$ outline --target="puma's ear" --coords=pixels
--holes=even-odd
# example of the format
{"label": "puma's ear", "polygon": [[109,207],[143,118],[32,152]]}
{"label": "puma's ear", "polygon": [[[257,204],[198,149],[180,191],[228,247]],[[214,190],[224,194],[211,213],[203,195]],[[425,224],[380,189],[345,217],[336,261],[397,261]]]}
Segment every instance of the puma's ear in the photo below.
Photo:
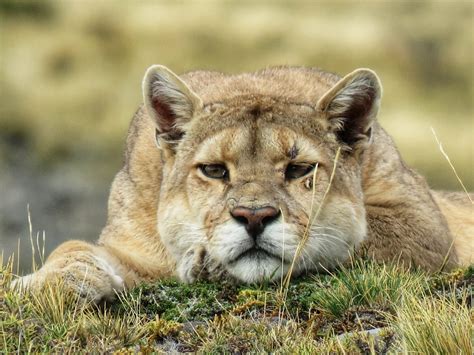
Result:
{"label": "puma's ear", "polygon": [[184,134],[183,126],[192,119],[193,115],[202,107],[202,101],[177,75],[164,66],[160,65],[153,65],[147,70],[143,80],[143,93],[145,108],[149,116],[155,121],[157,128],[157,137],[163,138],[165,141],[172,142],[177,140]]}
{"label": "puma's ear", "polygon": [[332,87],[317,103],[317,109],[329,122],[330,129],[336,133],[341,142],[354,149],[358,143],[370,141],[371,133],[371,127],[375,120],[379,107],[382,94],[382,89],[380,81],[376,73],[368,69],[357,69],[343,78]]}

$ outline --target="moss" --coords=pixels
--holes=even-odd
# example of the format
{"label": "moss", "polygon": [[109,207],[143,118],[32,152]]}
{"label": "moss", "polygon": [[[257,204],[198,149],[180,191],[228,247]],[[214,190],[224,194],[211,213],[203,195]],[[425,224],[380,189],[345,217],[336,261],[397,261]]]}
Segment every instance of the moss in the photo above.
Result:
{"label": "moss", "polygon": [[[351,268],[343,267],[332,275],[305,276],[293,280],[287,289],[283,290],[279,284],[269,282],[251,285],[236,285],[228,282],[214,283],[203,281],[191,285],[183,284],[175,280],[164,280],[154,284],[142,285],[130,292],[127,297],[136,298],[140,305],[140,311],[150,319],[158,316],[165,320],[182,322],[211,320],[216,315],[227,313],[242,316],[260,316],[294,318],[308,321],[316,310],[335,317],[341,317],[350,309],[357,306],[372,307],[376,309],[391,309],[400,299],[400,289],[413,292],[424,292],[428,287],[425,274],[414,271],[403,270],[395,266],[381,266],[368,261],[354,263]],[[127,311],[127,302],[122,302],[118,309]]]}
{"label": "moss", "polygon": [[203,281],[190,285],[181,283],[175,280],[165,280],[154,284],[144,284],[131,291],[121,303],[118,308],[122,311],[127,311],[127,299],[136,298],[140,304],[140,309],[148,318],[152,319],[159,315],[163,320],[180,322],[189,321],[197,321],[211,318],[215,315],[227,311],[233,306],[233,302],[236,291],[235,286],[229,283],[212,283]]}
{"label": "moss", "polygon": [[228,282],[216,283],[201,281],[191,285],[184,284],[174,280],[165,280],[152,284],[142,284],[124,296],[121,303],[113,307],[120,312],[126,312],[134,302],[128,302],[134,298],[139,304],[140,312],[150,320],[157,316],[164,320],[180,322],[187,322],[209,320],[215,316],[225,313],[230,313],[236,315],[262,315],[275,316],[283,313],[288,317],[297,317],[308,320],[310,310],[312,306],[315,294],[320,286],[313,277],[305,277],[294,280],[284,294],[278,284],[270,283],[247,285],[236,285]]}

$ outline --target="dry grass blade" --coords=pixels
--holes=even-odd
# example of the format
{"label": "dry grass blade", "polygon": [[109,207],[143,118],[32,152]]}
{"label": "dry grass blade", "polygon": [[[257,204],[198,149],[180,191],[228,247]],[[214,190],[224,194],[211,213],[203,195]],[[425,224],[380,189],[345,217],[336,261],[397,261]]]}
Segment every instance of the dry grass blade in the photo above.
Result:
{"label": "dry grass blade", "polygon": [[436,133],[433,127],[431,127],[431,130],[434,136],[440,150],[443,155],[447,161],[454,173],[458,181],[462,187],[468,198],[472,205],[473,204],[474,204],[473,200],[471,198],[469,193],[467,189],[463,183],[456,170],[449,157],[445,151],[442,145],[442,144],[438,138]]}
{"label": "dry grass blade", "polygon": [[333,168],[330,177],[328,185],[321,200],[315,213],[313,215],[313,204],[315,192],[316,184],[315,177],[316,179],[316,170],[313,176],[313,196],[311,204],[311,210],[309,215],[309,219],[304,233],[299,243],[294,256],[291,264],[284,281],[286,291],[288,289],[294,267],[296,260],[300,257],[302,250],[306,243],[309,237],[309,231],[311,227],[314,223],[318,217],[321,211],[323,205],[330,190],[336,171],[337,164],[340,156],[341,148],[339,147],[335,155]]}
{"label": "dry grass blade", "polygon": [[[40,232],[36,232],[36,238],[33,238],[33,229],[31,215],[30,206],[31,205],[27,204],[27,216],[28,220],[29,236],[31,248],[32,258],[32,270],[33,272],[37,271],[38,267],[40,267],[44,264],[45,258],[45,234],[44,230],[41,234],[42,236],[42,244],[40,244]],[[37,250],[40,264],[37,263],[36,256],[36,252]]]}
{"label": "dry grass blade", "polygon": [[31,216],[29,203],[28,205],[27,203],[28,226],[29,228],[29,237],[31,246],[32,258],[32,268],[34,273],[37,269],[37,265],[35,255],[35,249],[33,239],[33,230]]}

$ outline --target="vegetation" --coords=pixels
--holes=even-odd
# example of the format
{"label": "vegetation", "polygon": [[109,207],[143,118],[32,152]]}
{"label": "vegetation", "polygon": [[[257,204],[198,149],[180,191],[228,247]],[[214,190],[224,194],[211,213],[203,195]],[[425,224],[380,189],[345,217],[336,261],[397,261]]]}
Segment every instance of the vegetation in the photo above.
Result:
{"label": "vegetation", "polygon": [[443,353],[472,354],[474,311],[472,307],[474,268],[430,275],[414,270],[407,270],[398,266],[378,265],[368,261],[355,261],[351,267],[342,267],[332,275],[324,274],[299,278],[291,282],[287,291],[280,284],[238,285],[227,282],[218,283],[200,282],[188,286],[172,280],[141,286],[117,296],[116,303],[97,306],[83,303],[58,285],[48,285],[38,294],[31,293],[21,294],[11,288],[12,262],[5,263],[1,269],[0,322],[0,350],[5,353],[24,352],[142,352],[165,351],[221,353],[262,352],[287,353],[383,353],[392,352]]}

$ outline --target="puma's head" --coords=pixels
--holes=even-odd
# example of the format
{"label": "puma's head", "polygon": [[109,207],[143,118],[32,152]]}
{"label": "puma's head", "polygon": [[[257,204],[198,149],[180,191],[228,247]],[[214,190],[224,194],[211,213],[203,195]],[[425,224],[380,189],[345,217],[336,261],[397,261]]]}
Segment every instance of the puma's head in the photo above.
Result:
{"label": "puma's head", "polygon": [[180,78],[164,66],[155,65],[148,69],[143,82],[145,109],[156,124],[157,143],[163,158],[163,176],[158,209],[158,232],[178,264],[186,251],[195,246],[205,246],[210,257],[218,261],[233,276],[245,282],[255,282],[266,278],[275,279],[288,272],[294,261],[293,274],[332,267],[348,258],[351,252],[366,236],[366,219],[360,180],[359,155],[369,143],[381,96],[381,85],[375,73],[367,69],[359,69],[340,79],[334,75],[318,71],[294,68],[274,68],[255,73],[232,76],[208,72],[192,72]]}

